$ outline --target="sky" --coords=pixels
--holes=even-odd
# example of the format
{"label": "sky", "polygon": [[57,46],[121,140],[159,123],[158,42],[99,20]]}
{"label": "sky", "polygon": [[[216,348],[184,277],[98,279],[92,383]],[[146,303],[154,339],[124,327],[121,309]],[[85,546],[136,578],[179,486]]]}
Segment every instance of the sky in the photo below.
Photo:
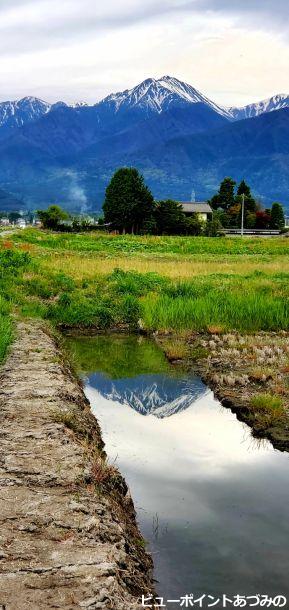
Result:
{"label": "sky", "polygon": [[289,93],[289,0],[104,0],[0,0],[0,97],[1,101],[33,95],[50,102],[61,100],[68,102],[83,101],[94,103],[111,93],[133,87],[148,77],[174,76],[189,83],[219,104],[240,106],[263,99],[277,93]]}

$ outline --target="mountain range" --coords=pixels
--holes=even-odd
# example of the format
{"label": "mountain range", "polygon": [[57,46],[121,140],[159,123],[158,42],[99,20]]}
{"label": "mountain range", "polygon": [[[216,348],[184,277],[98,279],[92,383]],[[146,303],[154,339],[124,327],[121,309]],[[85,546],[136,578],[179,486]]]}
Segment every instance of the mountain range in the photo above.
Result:
{"label": "mountain range", "polygon": [[166,76],[159,79],[147,79],[135,88],[111,95],[92,106],[82,102],[71,105],[61,102],[50,104],[36,98],[28,97],[18,101],[0,103],[0,187],[5,195],[0,201],[0,210],[9,209],[9,198],[14,209],[17,200],[26,208],[44,207],[50,203],[58,202],[69,210],[86,212],[101,210],[106,187],[113,172],[122,165],[134,166],[140,169],[156,198],[174,198],[178,200],[190,200],[195,196],[199,201],[212,197],[224,175],[232,175],[236,180],[247,179],[257,197],[267,205],[276,199],[289,206],[289,95],[277,95],[267,100],[240,108],[219,106],[192,86],[172,77]]}

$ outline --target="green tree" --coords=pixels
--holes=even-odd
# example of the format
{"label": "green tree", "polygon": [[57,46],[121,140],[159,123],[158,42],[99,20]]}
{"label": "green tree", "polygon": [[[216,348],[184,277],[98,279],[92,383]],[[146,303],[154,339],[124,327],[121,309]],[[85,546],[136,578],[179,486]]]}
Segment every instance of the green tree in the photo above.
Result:
{"label": "green tree", "polygon": [[213,214],[213,216],[212,220],[211,220],[206,223],[205,230],[205,235],[211,237],[216,237],[220,235],[221,235],[223,227],[221,222],[219,213],[217,212]]}
{"label": "green tree", "polygon": [[234,205],[235,199],[235,189],[236,183],[231,177],[226,177],[221,183],[219,190],[215,196],[209,201],[209,203],[213,209],[217,210],[218,209],[222,209],[226,211],[232,206]]}
{"label": "green tree", "polygon": [[206,225],[205,221],[201,220],[200,216],[196,213],[193,213],[190,217],[186,218],[186,233],[189,235],[197,236],[202,234],[204,230],[204,226]]}
{"label": "green tree", "polygon": [[154,200],[149,188],[145,185],[143,176],[135,168],[120,168],[114,175],[106,190],[105,201],[103,207],[105,223],[109,223],[116,229],[124,232],[139,233],[142,229],[144,224],[152,218],[154,209]]}
{"label": "green tree", "polygon": [[247,198],[252,197],[250,188],[246,183],[244,180],[242,180],[238,187],[237,192],[237,196],[240,196],[244,194]]}
{"label": "green tree", "polygon": [[274,229],[282,230],[285,226],[285,222],[284,211],[283,207],[280,203],[276,202],[272,204],[271,215],[271,228]]}
{"label": "green tree", "polygon": [[21,214],[17,212],[11,212],[10,214],[9,212],[8,219],[9,217],[9,222],[12,223],[16,222],[20,217],[21,219]]}
{"label": "green tree", "polygon": [[166,201],[161,201],[156,204],[155,213],[156,226],[156,230],[158,234],[180,234],[186,232],[186,218],[181,204],[173,200],[164,200]]}
{"label": "green tree", "polygon": [[242,198],[244,194],[246,200],[244,201],[245,207],[245,226],[251,229],[253,220],[252,219],[252,214],[256,214],[258,208],[257,203],[251,192],[251,190],[244,180],[242,180],[238,187],[237,194],[235,200],[236,204],[242,205]]}
{"label": "green tree", "polygon": [[37,214],[42,223],[43,227],[49,229],[56,230],[62,220],[66,220],[69,216],[60,206],[56,205],[50,205],[47,210],[37,210]]}

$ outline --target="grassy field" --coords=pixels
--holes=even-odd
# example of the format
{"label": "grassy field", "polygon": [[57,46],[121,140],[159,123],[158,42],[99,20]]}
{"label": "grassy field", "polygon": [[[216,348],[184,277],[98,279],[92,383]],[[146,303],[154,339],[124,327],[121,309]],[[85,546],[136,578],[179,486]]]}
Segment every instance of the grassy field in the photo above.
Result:
{"label": "grassy field", "polygon": [[[176,330],[182,334],[193,330],[204,331],[217,329],[226,331],[235,330],[246,332],[289,330],[289,238],[252,238],[152,237],[118,236],[103,234],[56,234],[27,228],[2,240],[2,254],[25,258],[25,265],[20,260],[16,278],[12,283],[7,273],[2,288],[6,308],[15,308],[23,315],[44,317],[56,324],[84,328],[108,328],[128,324],[134,328],[140,323],[146,330]],[[1,317],[6,320],[7,313]]]}

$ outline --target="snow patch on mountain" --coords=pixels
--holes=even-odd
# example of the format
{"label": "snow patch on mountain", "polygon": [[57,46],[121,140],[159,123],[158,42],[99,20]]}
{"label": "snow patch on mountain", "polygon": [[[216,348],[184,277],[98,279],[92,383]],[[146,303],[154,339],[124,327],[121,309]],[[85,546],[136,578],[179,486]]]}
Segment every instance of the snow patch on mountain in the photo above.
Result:
{"label": "snow patch on mountain", "polygon": [[221,115],[229,118],[228,110],[217,105],[192,86],[181,81],[176,78],[168,76],[164,76],[159,79],[150,78],[144,81],[132,89],[129,89],[122,92],[111,94],[96,106],[101,106],[105,105],[112,108],[115,113],[129,109],[139,109],[146,112],[149,115],[156,113],[160,114],[173,106],[178,106],[198,103],[202,103],[208,106]]}
{"label": "snow patch on mountain", "polygon": [[7,124],[14,127],[20,127],[26,123],[37,119],[50,111],[51,105],[44,101],[34,97],[26,97],[19,100],[12,101],[8,101],[0,103],[0,127]]}
{"label": "snow patch on mountain", "polygon": [[267,99],[261,101],[257,103],[250,104],[243,107],[235,107],[227,108],[229,115],[235,120],[239,120],[256,117],[266,113],[278,110],[289,107],[289,94],[279,94]]}
{"label": "snow patch on mountain", "polygon": [[138,378],[127,381],[124,385],[122,380],[114,381],[104,380],[100,374],[97,379],[97,384],[98,390],[102,396],[108,400],[128,406],[143,416],[153,416],[161,419],[172,416],[189,408],[208,391],[199,380],[180,380],[173,383],[164,383],[161,375],[156,379],[144,378]]}

